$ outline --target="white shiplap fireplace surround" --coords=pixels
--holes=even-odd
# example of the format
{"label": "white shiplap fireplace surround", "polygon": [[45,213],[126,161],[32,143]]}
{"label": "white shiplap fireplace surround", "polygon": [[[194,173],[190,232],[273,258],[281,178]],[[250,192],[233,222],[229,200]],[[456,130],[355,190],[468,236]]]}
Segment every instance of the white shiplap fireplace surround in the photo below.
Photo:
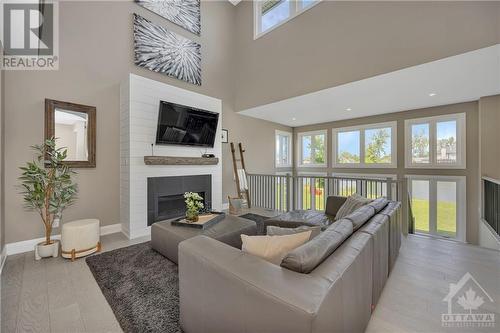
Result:
{"label": "white shiplap fireplace surround", "polygon": [[159,106],[160,101],[166,101],[220,113],[215,144],[213,148],[208,149],[196,147],[168,145],[154,145],[154,154],[160,156],[200,157],[203,152],[211,153],[220,158],[222,153],[221,142],[222,104],[220,100],[139,76],[130,73],[120,88],[120,174],[120,218],[123,232],[131,239],[149,234],[150,229],[147,225],[147,177],[156,177],[196,175],[211,175],[212,181],[212,208],[219,211],[222,207],[222,171],[220,162],[216,165],[145,165],[143,157],[151,155],[151,144],[155,143]]}

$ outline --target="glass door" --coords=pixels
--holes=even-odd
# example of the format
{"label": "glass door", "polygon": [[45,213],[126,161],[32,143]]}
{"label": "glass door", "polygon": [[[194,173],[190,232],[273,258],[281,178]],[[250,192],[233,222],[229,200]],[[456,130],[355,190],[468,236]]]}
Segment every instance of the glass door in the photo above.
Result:
{"label": "glass door", "polygon": [[415,221],[415,232],[465,241],[465,222],[466,216],[465,203],[465,177],[429,176],[409,176],[409,192],[411,196],[411,206]]}

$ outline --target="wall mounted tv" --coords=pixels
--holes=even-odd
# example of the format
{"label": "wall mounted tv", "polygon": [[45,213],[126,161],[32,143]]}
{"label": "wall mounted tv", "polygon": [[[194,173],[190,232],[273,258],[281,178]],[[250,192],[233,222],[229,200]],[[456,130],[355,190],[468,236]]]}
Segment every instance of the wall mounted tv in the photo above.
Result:
{"label": "wall mounted tv", "polygon": [[213,147],[215,141],[219,115],[218,113],[168,102],[160,101],[159,113],[156,138],[156,144],[162,144],[183,145],[207,147]]}

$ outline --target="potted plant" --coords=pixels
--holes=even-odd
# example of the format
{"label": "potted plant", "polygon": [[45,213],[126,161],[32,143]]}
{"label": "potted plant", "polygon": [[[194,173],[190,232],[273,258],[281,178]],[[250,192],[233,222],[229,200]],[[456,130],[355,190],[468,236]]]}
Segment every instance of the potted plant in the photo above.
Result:
{"label": "potted plant", "polygon": [[199,214],[200,210],[204,208],[203,199],[198,193],[192,192],[186,192],[184,195],[186,206],[186,220],[187,220],[191,222],[197,222],[199,218]]}
{"label": "potted plant", "polygon": [[56,138],[46,140],[42,145],[36,145],[31,147],[36,153],[36,158],[31,162],[27,162],[26,166],[20,167],[22,174],[20,178],[25,207],[29,210],[33,210],[39,213],[45,229],[45,241],[36,245],[35,251],[37,260],[43,257],[58,256],[58,242],[51,240],[52,227],[55,218],[61,218],[62,211],[73,203],[76,198],[77,190],[77,186],[72,180],[72,176],[75,172],[71,170],[68,166],[62,163],[67,156],[67,149],[63,148],[56,148]]}

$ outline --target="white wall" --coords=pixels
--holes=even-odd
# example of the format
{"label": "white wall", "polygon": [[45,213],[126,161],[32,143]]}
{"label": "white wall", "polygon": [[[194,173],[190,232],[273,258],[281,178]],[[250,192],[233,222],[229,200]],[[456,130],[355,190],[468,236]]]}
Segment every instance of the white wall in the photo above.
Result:
{"label": "white wall", "polygon": [[[144,156],[151,156],[151,143],[155,143],[159,105],[160,100],[181,104],[220,113],[222,116],[222,104],[221,100],[193,92],[139,76],[132,74],[121,84],[120,103],[121,124],[120,133],[120,166],[121,170],[120,185],[120,218],[123,232],[127,234],[129,238],[135,238],[150,233],[147,224],[147,177],[154,177],[194,175],[210,174],[212,178],[212,208],[219,211],[222,207],[222,170],[221,163],[213,166],[190,165],[184,166],[149,166],[144,164]],[[222,117],[220,117],[214,147],[209,149],[184,146],[163,145],[154,147],[154,155],[161,156],[199,157],[206,151],[220,158],[222,154],[221,143],[221,137]]]}

